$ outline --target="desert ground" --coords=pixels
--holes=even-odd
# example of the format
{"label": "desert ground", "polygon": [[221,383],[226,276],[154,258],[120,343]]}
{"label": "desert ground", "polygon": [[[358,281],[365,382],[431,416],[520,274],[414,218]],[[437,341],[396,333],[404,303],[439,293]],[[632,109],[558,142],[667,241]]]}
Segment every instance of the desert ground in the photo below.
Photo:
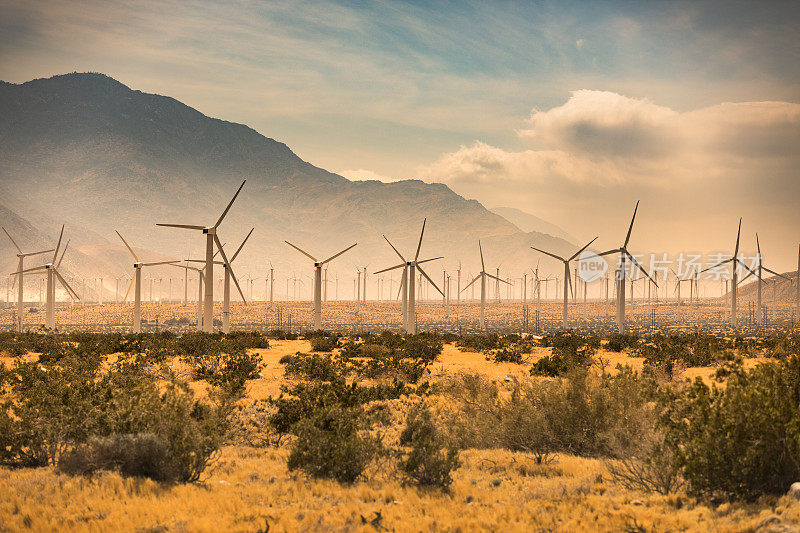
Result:
{"label": "desert ground", "polygon": [[[372,466],[363,479],[351,484],[312,478],[300,472],[286,470],[287,445],[246,445],[242,440],[225,445],[213,466],[196,483],[164,484],[141,478],[126,478],[111,471],[85,477],[62,474],[52,467],[10,469],[0,467],[0,531],[426,531],[757,531],[790,532],[800,525],[800,502],[788,496],[771,496],[749,503],[703,501],[680,491],[664,495],[625,489],[609,475],[607,461],[558,453],[550,463],[538,464],[531,454],[500,449],[470,449],[460,451],[461,466],[454,473],[450,491],[404,485],[394,473],[379,464]],[[428,378],[433,384],[464,374],[477,374],[505,389],[513,380],[531,380],[529,365],[550,352],[550,348],[534,348],[522,364],[490,362],[484,353],[465,351],[447,343],[429,370]],[[271,340],[269,349],[253,349],[264,365],[258,378],[247,382],[245,396],[238,401],[244,412],[279,393],[281,385],[296,381],[286,374],[280,360],[285,356],[312,350],[308,340]],[[619,363],[641,370],[643,359],[600,349],[595,356],[613,368]],[[715,368],[685,368],[685,377],[710,380]],[[404,405],[415,398],[403,398],[389,402],[399,423]],[[170,362],[177,371],[188,371],[178,360]],[[205,394],[203,384],[193,383],[199,395]],[[747,359],[746,366],[753,367],[759,359]],[[4,364],[14,364],[13,358],[3,357]]]}
{"label": "desert ground", "polygon": [[[671,300],[636,300],[626,305],[626,318],[629,330],[636,333],[705,331],[729,335],[729,305],[721,299],[705,299],[693,304]],[[308,301],[276,301],[272,303],[257,301],[246,304],[231,302],[231,330],[236,331],[268,331],[272,329],[291,331],[305,331],[312,326],[313,303]],[[562,328],[562,302],[553,300],[531,301],[502,301],[487,303],[485,310],[487,330],[501,333],[522,332],[539,333]],[[402,327],[401,305],[395,302],[373,301],[358,303],[350,301],[323,302],[323,329],[343,332],[366,331],[399,331]],[[134,306],[127,304],[107,303],[73,304],[59,302],[56,311],[57,329],[64,331],[130,331]],[[480,332],[478,322],[480,303],[469,299],[446,306],[440,300],[417,303],[417,320],[419,331],[434,331],[464,334]],[[196,322],[197,303],[156,303],[142,302],[143,331],[192,331]],[[796,306],[786,301],[774,303],[765,302],[766,318],[761,328],[756,328],[754,309],[744,301],[739,308],[740,334],[784,332],[800,326]],[[587,331],[611,331],[615,329],[614,301],[580,300],[569,303],[570,328]],[[34,303],[25,305],[24,328],[34,330],[44,323],[44,308]],[[0,308],[0,331],[15,328],[16,307]],[[223,312],[222,303],[215,303],[215,320],[220,320]]]}

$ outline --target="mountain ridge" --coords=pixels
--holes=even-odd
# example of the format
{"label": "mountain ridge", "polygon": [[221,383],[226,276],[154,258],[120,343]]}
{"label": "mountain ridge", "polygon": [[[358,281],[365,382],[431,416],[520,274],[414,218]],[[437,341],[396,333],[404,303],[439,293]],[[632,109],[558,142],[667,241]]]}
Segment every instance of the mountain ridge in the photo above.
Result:
{"label": "mountain ridge", "polygon": [[[270,261],[286,273],[308,268],[305,258],[284,244],[284,238],[310,248],[336,251],[357,241],[360,245],[337,261],[335,267],[355,275],[355,265],[379,268],[396,263],[397,258],[382,238],[385,233],[398,248],[415,248],[423,218],[429,219],[422,253],[445,255],[448,270],[461,261],[472,266],[478,266],[477,240],[496,241],[495,255],[506,264],[533,262],[528,245],[548,246],[557,253],[566,253],[574,247],[566,241],[536,232],[526,233],[475,200],[465,199],[443,184],[410,179],[396,182],[352,181],[302,160],[288,146],[245,125],[209,117],[173,98],[134,90],[103,74],[68,74],[16,84],[0,84],[0,173],[5,187],[22,197],[21,201],[56,219],[70,220],[73,225],[102,236],[107,247],[117,249],[116,228],[139,246],[164,256],[177,258],[202,251],[202,241],[193,231],[156,227],[155,222],[209,225],[215,221],[243,179],[248,183],[219,230],[230,242],[238,242],[252,226],[257,228],[235,267],[240,277],[249,271],[263,272]],[[8,250],[0,244],[4,262]]]}

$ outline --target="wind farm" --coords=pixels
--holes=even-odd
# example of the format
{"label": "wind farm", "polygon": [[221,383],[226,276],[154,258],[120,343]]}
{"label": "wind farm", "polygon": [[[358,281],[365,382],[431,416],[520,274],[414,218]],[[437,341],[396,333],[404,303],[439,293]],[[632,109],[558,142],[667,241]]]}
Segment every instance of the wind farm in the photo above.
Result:
{"label": "wind farm", "polygon": [[713,3],[358,3],[334,1],[245,3],[127,2],[65,4],[48,0],[0,4],[2,72],[0,90],[0,531],[395,531],[626,531],[734,531],[788,533],[800,530],[800,187],[797,4],[774,1],[720,5]]}

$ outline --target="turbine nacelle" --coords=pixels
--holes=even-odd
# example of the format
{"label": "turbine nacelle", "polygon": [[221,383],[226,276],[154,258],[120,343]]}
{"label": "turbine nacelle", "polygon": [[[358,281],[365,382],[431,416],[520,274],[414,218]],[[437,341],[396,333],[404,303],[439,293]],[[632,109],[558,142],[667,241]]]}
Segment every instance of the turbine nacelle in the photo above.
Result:
{"label": "turbine nacelle", "polygon": [[216,233],[216,228],[214,227],[206,227],[202,229],[202,233],[208,235],[215,235]]}

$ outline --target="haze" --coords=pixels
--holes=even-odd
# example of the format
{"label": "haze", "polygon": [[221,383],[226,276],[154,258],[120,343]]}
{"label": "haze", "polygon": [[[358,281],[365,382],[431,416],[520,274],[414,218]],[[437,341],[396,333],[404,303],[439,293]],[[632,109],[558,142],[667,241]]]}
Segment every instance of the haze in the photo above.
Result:
{"label": "haze", "polygon": [[644,252],[725,251],[733,245],[738,217],[743,216],[744,251],[755,249],[754,231],[776,270],[795,269],[800,190],[797,174],[800,149],[800,50],[797,36],[800,8],[798,2],[652,3],[377,3],[365,7],[348,2],[317,4],[278,2],[224,6],[203,2],[140,2],[113,6],[103,2],[0,2],[0,79],[16,83],[73,71],[100,71],[136,89],[171,96],[208,115],[243,123],[290,146],[302,159],[351,179],[415,179],[445,183],[458,193],[488,206],[513,206],[553,222],[583,241],[599,234],[598,248],[618,246],[636,199],[643,201],[633,245]]}

